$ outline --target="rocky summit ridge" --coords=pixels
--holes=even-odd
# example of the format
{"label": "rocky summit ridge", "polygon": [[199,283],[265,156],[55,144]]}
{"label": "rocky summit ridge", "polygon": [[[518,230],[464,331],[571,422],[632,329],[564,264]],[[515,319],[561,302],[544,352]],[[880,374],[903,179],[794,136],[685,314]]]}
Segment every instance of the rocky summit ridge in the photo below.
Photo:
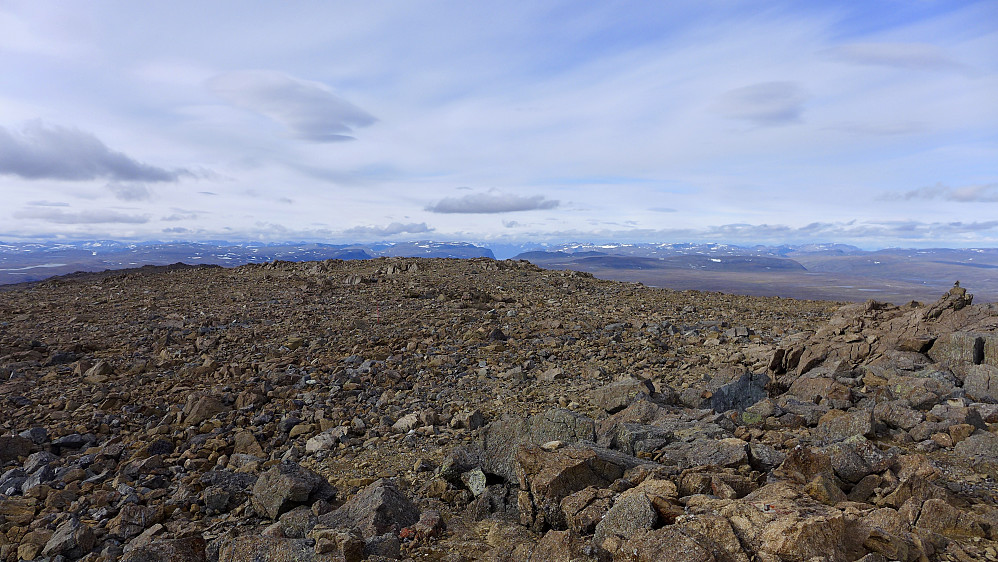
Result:
{"label": "rocky summit ridge", "polygon": [[282,262],[237,267],[153,268],[60,278],[0,292],[0,560],[234,561],[239,560],[640,560],[695,561],[998,560],[998,305],[976,305],[965,289],[956,286],[934,304],[836,303],[657,289],[596,279],[578,272],[542,270],[525,261],[384,258],[364,261]]}

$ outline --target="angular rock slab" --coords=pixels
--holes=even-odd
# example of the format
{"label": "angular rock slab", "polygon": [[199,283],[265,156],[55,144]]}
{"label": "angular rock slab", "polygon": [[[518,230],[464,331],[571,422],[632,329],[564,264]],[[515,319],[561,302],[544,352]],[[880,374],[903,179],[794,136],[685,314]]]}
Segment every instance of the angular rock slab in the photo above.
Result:
{"label": "angular rock slab", "polygon": [[403,528],[418,523],[420,514],[419,510],[409,499],[390,479],[379,479],[354,496],[338,509],[320,517],[319,524],[331,528],[357,528],[365,539],[391,532],[396,533]]}
{"label": "angular rock slab", "polygon": [[320,499],[329,499],[336,493],[325,479],[312,471],[293,463],[281,463],[261,475],[254,484],[252,492],[252,504],[255,509],[273,519],[296,506]]}

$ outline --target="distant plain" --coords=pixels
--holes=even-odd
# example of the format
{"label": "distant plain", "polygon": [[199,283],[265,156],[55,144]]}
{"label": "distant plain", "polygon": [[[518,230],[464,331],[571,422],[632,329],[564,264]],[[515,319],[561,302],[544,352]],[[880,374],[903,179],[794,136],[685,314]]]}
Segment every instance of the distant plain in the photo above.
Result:
{"label": "distant plain", "polygon": [[[900,304],[911,301],[932,302],[958,281],[976,296],[976,302],[998,302],[998,249],[887,249],[872,251],[836,244],[794,246],[741,246],[692,244],[569,244],[542,247],[523,245],[524,251],[514,256],[548,269],[569,269],[588,272],[602,279],[625,281],[678,290],[713,291],[748,295],[836,301],[862,301],[873,299]],[[34,244],[0,243],[0,285],[33,282],[59,275],[180,263],[232,266],[278,260],[370,259],[380,257],[405,256],[467,258],[495,256],[489,248],[466,243],[428,242],[365,245],[305,243],[264,244],[256,243],[162,243],[133,244],[103,241],[97,242]]]}

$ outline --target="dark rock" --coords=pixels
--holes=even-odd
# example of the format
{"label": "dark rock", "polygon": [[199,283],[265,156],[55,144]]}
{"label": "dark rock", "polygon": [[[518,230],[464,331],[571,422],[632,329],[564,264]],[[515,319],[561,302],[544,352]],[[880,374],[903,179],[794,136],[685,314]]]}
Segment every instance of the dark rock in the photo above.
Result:
{"label": "dark rock", "polygon": [[740,378],[717,389],[710,399],[710,408],[718,412],[724,412],[730,410],[742,411],[756,403],[768,397],[767,386],[771,380],[764,374],[757,374],[745,373]]}
{"label": "dark rock", "polygon": [[386,534],[369,538],[364,541],[364,545],[363,552],[366,557],[379,556],[390,559],[397,559],[401,558],[401,543],[398,536],[393,533],[386,533]]}
{"label": "dark rock", "polygon": [[218,562],[270,561],[277,562],[311,562],[320,560],[315,551],[315,541],[308,539],[277,538],[273,537],[256,535],[246,535],[236,538],[223,545],[219,552]]}
{"label": "dark rock", "polygon": [[65,448],[72,449],[78,449],[88,444],[96,441],[96,437],[92,434],[81,435],[83,434],[74,433],[56,439],[52,441],[52,445],[59,449]]}
{"label": "dark rock", "polygon": [[48,433],[46,428],[41,426],[36,426],[19,433],[18,436],[31,440],[35,445],[40,445],[46,442],[48,438]]}
{"label": "dark rock", "polygon": [[130,550],[121,558],[121,562],[207,562],[206,542],[201,536],[188,536],[183,538],[153,540],[149,544]]}
{"label": "dark rock", "polygon": [[50,466],[55,462],[59,460],[59,457],[47,451],[41,451],[29,455],[22,466],[23,470],[27,473],[33,473],[41,468]]}
{"label": "dark rock", "polygon": [[5,435],[0,437],[0,463],[4,463],[17,460],[30,454],[33,449],[33,445],[32,441],[24,437],[18,436]]}
{"label": "dark rock", "polygon": [[780,465],[786,458],[786,454],[777,450],[773,447],[764,443],[752,442],[749,446],[749,462],[753,469],[765,472],[772,470]]}
{"label": "dark rock", "polygon": [[868,475],[873,472],[873,468],[851,445],[840,443],[822,449],[823,453],[829,456],[835,475],[846,482],[854,483],[858,482]]}

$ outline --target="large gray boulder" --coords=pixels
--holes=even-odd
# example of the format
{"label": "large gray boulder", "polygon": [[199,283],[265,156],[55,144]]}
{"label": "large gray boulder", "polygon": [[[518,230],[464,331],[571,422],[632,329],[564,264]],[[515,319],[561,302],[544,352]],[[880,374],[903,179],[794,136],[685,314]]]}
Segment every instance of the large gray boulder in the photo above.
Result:
{"label": "large gray boulder", "polygon": [[979,364],[967,368],[963,387],[967,397],[976,401],[993,403],[998,402],[998,367],[986,364]]}
{"label": "large gray boulder", "polygon": [[259,512],[273,519],[277,519],[279,515],[299,505],[308,504],[320,499],[329,499],[335,496],[335,491],[324,478],[308,469],[294,463],[281,463],[261,475],[254,484],[252,492],[252,506]]}
{"label": "large gray boulder", "polygon": [[316,554],[313,540],[284,538],[256,535],[244,535],[234,539],[221,548],[219,554],[219,562],[267,561],[296,562],[311,562],[321,559],[328,561],[329,557],[320,557]]}
{"label": "large gray boulder", "polygon": [[61,555],[71,559],[80,558],[89,553],[96,543],[96,536],[93,529],[75,518],[71,518],[60,525],[44,547],[41,554],[46,557],[53,557]]}
{"label": "large gray boulder", "polygon": [[32,441],[24,437],[9,435],[4,435],[0,437],[0,464],[16,460],[20,457],[28,456],[34,448]]}
{"label": "large gray boulder", "polygon": [[982,364],[984,357],[984,339],[980,333],[968,332],[951,332],[939,336],[927,353],[933,361],[947,365],[955,365],[963,363],[974,364]]}
{"label": "large gray boulder", "polygon": [[730,410],[742,411],[760,401],[769,397],[766,388],[770,380],[766,374],[756,374],[746,373],[739,378],[717,389],[710,398],[710,408],[717,412],[724,412]]}
{"label": "large gray boulder", "polygon": [[621,495],[595,528],[594,543],[600,545],[610,536],[615,536],[625,540],[640,531],[653,529],[658,519],[658,515],[651,502],[646,495],[639,490],[632,490]]}
{"label": "large gray boulder", "polygon": [[595,421],[585,416],[565,409],[553,409],[526,419],[513,417],[506,417],[488,424],[482,433],[480,440],[481,450],[481,468],[485,473],[497,475],[509,482],[516,481],[516,454],[519,444],[542,444],[552,441],[561,441],[567,444],[583,441],[596,441]]}
{"label": "large gray boulder", "polygon": [[841,441],[856,436],[874,437],[873,411],[864,409],[855,408],[846,412],[833,410],[826,414],[820,419],[815,432],[818,438],[825,443],[831,443]]}
{"label": "large gray boulder", "polygon": [[519,447],[517,454],[517,471],[519,487],[519,506],[521,523],[534,526],[535,530],[543,530],[549,527],[564,529],[568,526],[560,503],[567,496],[589,487],[605,488],[624,475],[627,470],[642,464],[640,460],[617,452],[595,447],[576,446],[549,451],[533,445],[524,445]]}
{"label": "large gray boulder", "polygon": [[719,439],[707,438],[697,438],[690,442],[675,442],[663,448],[661,452],[663,457],[680,468],[685,469],[702,466],[729,467],[736,467],[748,462],[748,445],[745,441],[735,438],[723,438]]}
{"label": "large gray boulder", "polygon": [[613,382],[593,391],[593,398],[595,403],[611,414],[622,410],[635,400],[642,397],[653,397],[656,393],[651,381],[638,379],[633,377],[628,377]]}
{"label": "large gray boulder", "polygon": [[390,479],[379,479],[354,496],[338,509],[320,517],[317,523],[328,528],[356,528],[365,539],[391,532],[397,534],[400,529],[418,523],[420,514],[419,510],[409,499]]}
{"label": "large gray boulder", "polygon": [[206,542],[201,536],[189,536],[173,539],[152,540],[149,544],[131,550],[125,553],[122,562],[206,562],[207,558],[206,551]]}

